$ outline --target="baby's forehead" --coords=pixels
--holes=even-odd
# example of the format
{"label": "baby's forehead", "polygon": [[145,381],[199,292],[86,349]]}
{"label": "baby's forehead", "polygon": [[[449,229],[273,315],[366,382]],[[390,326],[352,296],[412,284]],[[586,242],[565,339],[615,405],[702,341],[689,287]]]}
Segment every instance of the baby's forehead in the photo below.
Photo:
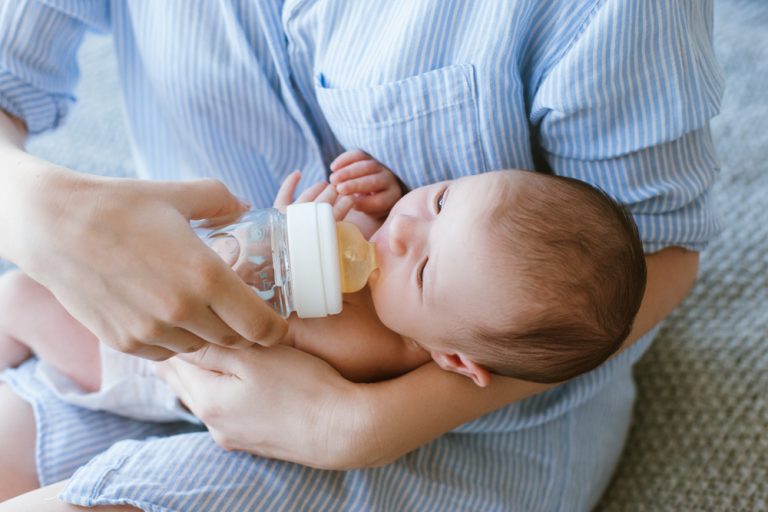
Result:
{"label": "baby's forehead", "polygon": [[534,172],[517,170],[500,170],[473,175],[461,178],[455,182],[454,186],[461,195],[472,198],[487,207],[498,206],[501,202],[508,206],[513,206],[508,203],[517,195],[530,190],[538,178]]}

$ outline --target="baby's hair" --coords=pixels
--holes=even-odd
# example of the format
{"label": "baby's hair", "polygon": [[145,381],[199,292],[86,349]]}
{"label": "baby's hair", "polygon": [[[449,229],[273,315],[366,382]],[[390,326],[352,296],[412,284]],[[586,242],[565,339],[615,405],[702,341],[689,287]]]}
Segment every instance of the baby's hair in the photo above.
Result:
{"label": "baby's hair", "polygon": [[488,213],[492,244],[499,249],[491,265],[501,265],[501,271],[517,277],[514,287],[519,293],[516,302],[522,306],[522,313],[509,316],[505,326],[472,326],[459,337],[462,350],[476,362],[496,373],[530,381],[547,383],[563,381],[595,368],[617,350],[628,336],[643,297],[646,281],[646,269],[642,243],[631,215],[606,193],[584,182],[568,177],[530,173],[523,188],[499,187],[500,199]]}

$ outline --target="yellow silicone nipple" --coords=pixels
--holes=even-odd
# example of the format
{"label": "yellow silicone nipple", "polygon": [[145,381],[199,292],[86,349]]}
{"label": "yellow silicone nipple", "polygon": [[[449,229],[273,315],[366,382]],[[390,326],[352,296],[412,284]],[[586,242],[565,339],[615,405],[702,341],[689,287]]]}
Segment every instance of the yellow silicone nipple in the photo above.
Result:
{"label": "yellow silicone nipple", "polygon": [[344,294],[358,291],[365,286],[372,271],[377,268],[375,257],[375,252],[373,244],[366,241],[359,229],[353,223],[343,221],[336,224],[338,248],[341,277],[341,287]]}

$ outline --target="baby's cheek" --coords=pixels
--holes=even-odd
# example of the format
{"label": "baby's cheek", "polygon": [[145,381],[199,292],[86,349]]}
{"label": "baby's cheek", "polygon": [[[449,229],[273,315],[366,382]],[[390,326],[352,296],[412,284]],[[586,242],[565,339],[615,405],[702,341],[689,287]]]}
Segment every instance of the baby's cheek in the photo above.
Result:
{"label": "baby's cheek", "polygon": [[398,307],[399,299],[397,295],[392,296],[391,290],[388,289],[385,282],[379,281],[376,285],[372,286],[371,293],[374,309],[380,321],[389,329],[402,334],[400,329],[402,321],[402,308]]}

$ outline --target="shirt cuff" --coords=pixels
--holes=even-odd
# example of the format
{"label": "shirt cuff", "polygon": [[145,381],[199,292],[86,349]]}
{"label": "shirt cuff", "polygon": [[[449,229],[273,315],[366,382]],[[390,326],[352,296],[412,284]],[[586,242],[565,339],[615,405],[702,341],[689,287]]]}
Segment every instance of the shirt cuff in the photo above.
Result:
{"label": "shirt cuff", "polygon": [[644,213],[633,212],[633,216],[643,243],[644,253],[655,253],[665,248],[675,246],[698,252],[703,251],[708,245],[710,240],[718,234],[722,228],[719,217],[713,209],[711,204],[711,193],[708,189],[693,201],[680,208],[662,213]]}
{"label": "shirt cuff", "polygon": [[0,108],[25,122],[29,134],[38,134],[57,127],[61,124],[68,111],[70,104],[74,102],[75,98],[69,95],[51,94],[40,90],[21,80],[4,70],[0,70]]}

